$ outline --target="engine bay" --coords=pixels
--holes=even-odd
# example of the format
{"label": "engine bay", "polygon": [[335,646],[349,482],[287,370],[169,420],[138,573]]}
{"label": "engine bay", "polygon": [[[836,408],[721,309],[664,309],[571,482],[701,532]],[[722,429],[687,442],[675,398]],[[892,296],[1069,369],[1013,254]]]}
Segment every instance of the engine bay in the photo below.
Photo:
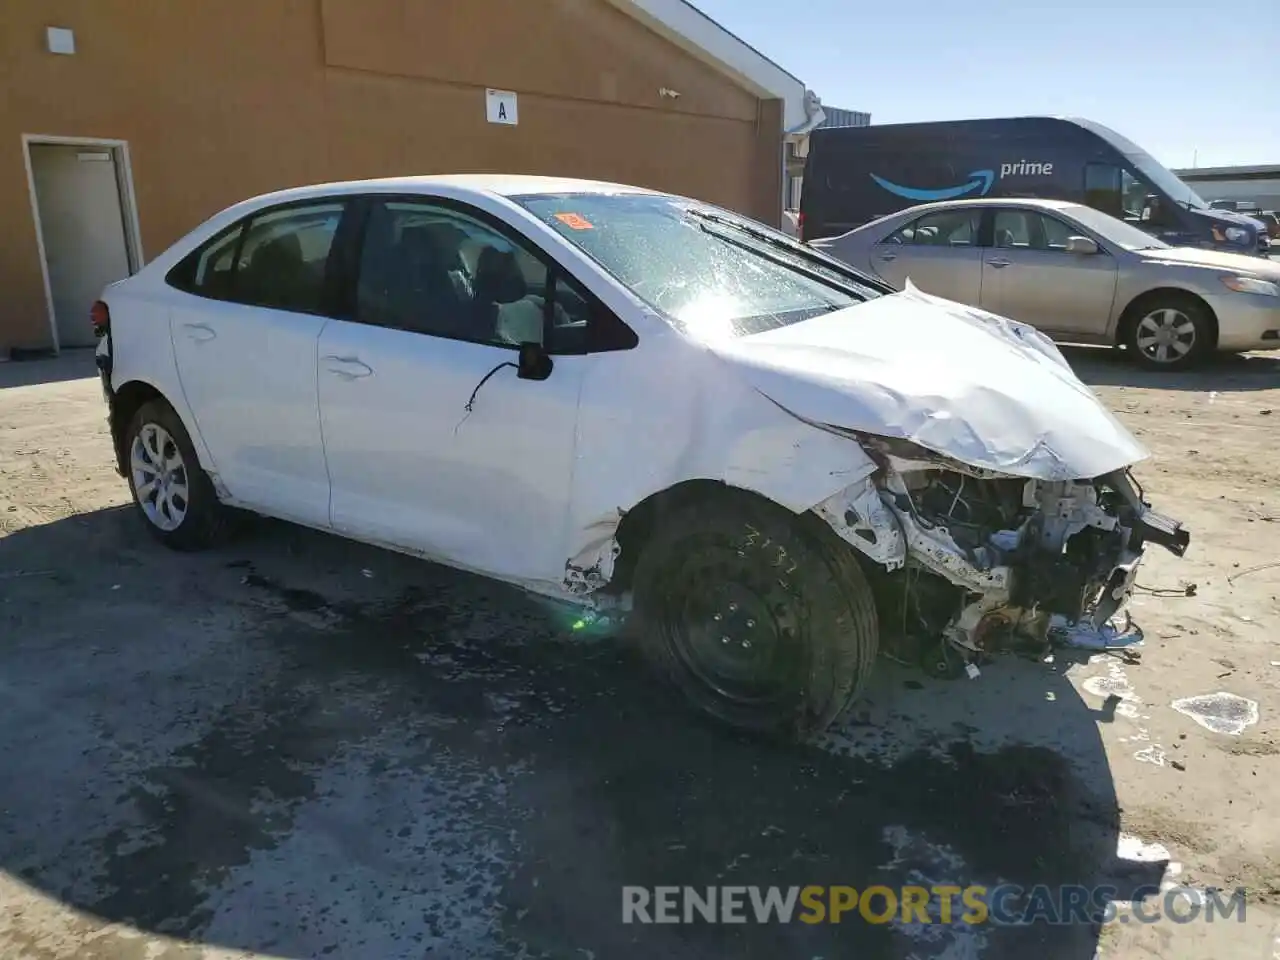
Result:
{"label": "engine bay", "polygon": [[[1104,645],[1107,626],[1130,598],[1145,545],[1156,542],[1181,557],[1190,541],[1180,523],[1153,512],[1128,470],[1088,480],[1050,480],[1008,476],[946,460],[914,446],[872,437],[860,439],[880,467],[865,488],[846,498],[844,511],[828,501],[817,510],[847,539],[886,570],[879,586],[883,619],[909,644],[926,645],[941,638],[963,664],[1001,650],[1043,650],[1058,638],[1071,637],[1086,645]],[[883,535],[891,523],[897,537]]]}

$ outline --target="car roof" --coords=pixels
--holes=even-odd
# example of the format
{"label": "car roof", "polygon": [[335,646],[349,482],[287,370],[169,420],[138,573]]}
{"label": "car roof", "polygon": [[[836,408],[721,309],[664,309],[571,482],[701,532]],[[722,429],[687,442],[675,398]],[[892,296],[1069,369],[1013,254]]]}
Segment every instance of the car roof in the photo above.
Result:
{"label": "car roof", "polygon": [[[908,209],[921,212],[936,209],[943,209],[994,206],[1015,206],[1055,210],[1061,210],[1083,206],[1079,203],[1074,201],[1038,198],[989,197],[985,198],[944,201],[922,204]],[[907,209],[898,213],[907,213]]]}
{"label": "car roof", "polygon": [[515,174],[452,174],[396,177],[329,182],[291,188],[254,197],[253,201],[281,202],[350,193],[374,192],[383,193],[432,193],[436,192],[485,194],[506,197],[525,195],[575,193],[615,194],[620,193],[652,194],[656,192],[642,187],[596,180]]}

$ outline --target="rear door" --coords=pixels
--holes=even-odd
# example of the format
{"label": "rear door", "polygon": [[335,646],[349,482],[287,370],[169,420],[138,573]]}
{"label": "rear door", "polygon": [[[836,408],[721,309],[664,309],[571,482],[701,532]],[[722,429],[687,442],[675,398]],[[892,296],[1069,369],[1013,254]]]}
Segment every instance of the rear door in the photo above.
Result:
{"label": "rear door", "polygon": [[1067,238],[1085,233],[1059,217],[1033,209],[992,207],[992,245],[983,250],[981,304],[982,308],[1056,334],[1076,334],[1087,340],[1105,336],[1117,285],[1118,268],[1115,258],[1103,248],[1093,255],[1067,253]]}
{"label": "rear door", "polygon": [[931,212],[909,222],[874,245],[871,252],[870,268],[900,291],[904,288],[908,279],[917,287],[931,294],[971,305],[979,304],[982,275],[981,251],[978,245],[978,228],[981,214],[980,208],[967,207]]}
{"label": "rear door", "polygon": [[235,500],[267,514],[314,525],[328,525],[329,487],[319,423],[316,372],[316,345],[328,319],[331,282],[330,255],[346,203],[340,199],[322,199],[266,208],[212,239],[171,271],[168,282],[181,290],[170,315],[174,351],[182,388],[200,434],[211,455],[213,472]]}

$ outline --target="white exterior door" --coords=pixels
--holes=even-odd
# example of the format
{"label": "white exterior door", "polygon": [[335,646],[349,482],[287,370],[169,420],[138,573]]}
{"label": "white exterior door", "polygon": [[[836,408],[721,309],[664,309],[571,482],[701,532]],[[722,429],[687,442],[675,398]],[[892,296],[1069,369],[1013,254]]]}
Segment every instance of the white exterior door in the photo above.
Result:
{"label": "white exterior door", "polygon": [[317,343],[329,319],[322,315],[327,260],[343,209],[342,203],[323,201],[269,209],[228,230],[193,255],[188,272],[179,280],[188,293],[169,313],[179,378],[197,428],[212,458],[212,471],[235,501],[274,516],[318,526],[328,526],[330,490],[320,429],[317,389]]}
{"label": "white exterior door", "polygon": [[181,385],[199,431],[213,459],[213,472],[237,502],[281,518],[317,525],[328,524],[329,488],[319,427],[316,382],[316,347],[325,318],[212,301],[199,302],[194,297],[171,311],[172,337]]}
{"label": "white exterior door", "polygon": [[[551,375],[542,381],[517,377],[518,342],[542,341],[549,269],[506,229],[456,206],[413,198],[372,201],[359,258],[353,320],[333,320],[321,335],[318,354],[319,404],[332,493],[332,525],[339,531],[419,552],[476,571],[532,586],[561,583],[567,562],[566,533],[575,450],[579,393],[589,356],[556,356]],[[572,321],[573,299],[565,290],[570,309],[558,308],[560,320]]]}
{"label": "white exterior door", "polygon": [[319,399],[332,494],[332,525],[338,531],[419,552],[486,574],[524,582],[558,583],[563,577],[567,558],[565,539],[574,458],[577,408],[586,357],[556,358],[554,370],[546,381],[520,380],[514,367],[503,367],[478,386],[496,366],[516,362],[516,352],[508,348],[335,320],[321,334],[319,348]]}
{"label": "white exterior door", "polygon": [[31,164],[59,347],[92,346],[96,341],[87,313],[106,285],[130,276],[127,237],[114,152],[105,147],[34,143],[29,146]]}

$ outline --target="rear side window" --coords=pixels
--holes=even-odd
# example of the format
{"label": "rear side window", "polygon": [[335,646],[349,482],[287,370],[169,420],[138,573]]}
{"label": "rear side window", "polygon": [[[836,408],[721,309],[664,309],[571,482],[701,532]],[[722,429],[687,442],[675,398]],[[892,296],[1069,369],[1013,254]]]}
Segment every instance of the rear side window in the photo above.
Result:
{"label": "rear side window", "polygon": [[891,244],[919,246],[966,247],[976,245],[980,213],[976,209],[931,213],[912,221],[887,237],[882,242]]}
{"label": "rear side window", "polygon": [[172,270],[167,278],[170,284],[198,296],[301,313],[317,313],[323,310],[326,267],[344,207],[342,202],[324,201],[273,208],[253,215],[204,244]]}

